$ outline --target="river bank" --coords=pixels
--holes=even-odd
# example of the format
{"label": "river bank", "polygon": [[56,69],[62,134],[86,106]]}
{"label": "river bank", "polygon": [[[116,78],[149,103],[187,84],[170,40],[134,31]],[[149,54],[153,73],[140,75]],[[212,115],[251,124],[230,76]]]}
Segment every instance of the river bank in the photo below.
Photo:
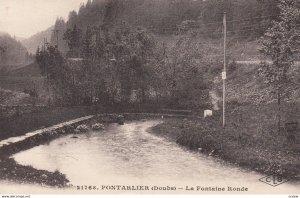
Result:
{"label": "river bank", "polygon": [[[19,152],[24,151],[37,146],[50,143],[52,141],[60,137],[70,134],[78,134],[78,131],[75,130],[78,125],[85,124],[91,128],[92,125],[96,123],[102,123],[106,126],[112,123],[117,123],[119,114],[99,114],[94,116],[86,116],[52,126],[47,128],[39,129],[30,132],[26,131],[20,132],[20,136],[16,137],[13,137],[0,141],[0,180],[2,180],[20,183],[37,184],[47,186],[62,188],[69,187],[68,180],[65,175],[57,171],[52,172],[48,171],[34,169],[33,167],[20,165],[13,160],[11,156]],[[155,118],[159,117],[161,114],[124,114],[124,118],[127,121],[139,120],[150,117]],[[53,121],[51,118],[55,115],[50,115],[49,123]],[[41,120],[45,119],[42,116]],[[76,114],[69,114],[73,116]]]}
{"label": "river bank", "polygon": [[75,133],[75,128],[79,125],[85,123],[91,122],[92,116],[87,116],[81,118],[58,124],[51,127],[38,130],[28,133],[15,139],[15,141],[13,137],[9,139],[0,142],[0,180],[11,181],[11,182],[22,183],[37,184],[45,186],[49,186],[53,187],[64,188],[69,186],[69,181],[66,176],[58,171],[53,172],[42,170],[38,170],[30,166],[24,166],[17,163],[11,157],[12,155],[17,153],[31,148],[42,144],[46,144],[59,137],[69,134]]}
{"label": "river bank", "polygon": [[[291,142],[287,139],[287,135],[284,128],[278,133],[276,126],[276,108],[272,104],[263,106],[241,106],[227,110],[227,124],[224,130],[221,125],[222,121],[221,112],[215,112],[215,116],[205,119],[181,119],[173,118],[165,120],[163,123],[153,128],[150,132],[168,139],[192,150],[196,150],[203,153],[220,158],[237,166],[250,169],[266,175],[275,174],[279,174],[290,180],[300,181],[300,145],[299,147],[300,134],[296,132],[296,141]],[[286,107],[288,113],[296,106],[291,105]],[[299,116],[295,119],[299,122]]]}
{"label": "river bank", "polygon": [[28,184],[38,184],[44,186],[56,187],[60,188],[67,187],[69,182],[65,175],[57,171],[53,172],[48,171],[44,170],[38,170],[34,168],[29,166],[25,166],[17,164],[14,159],[8,158],[1,158],[0,161],[0,180],[9,181],[21,184],[27,183]]}
{"label": "river bank", "polygon": [[40,107],[42,108],[35,107],[32,111],[26,112],[22,112],[21,107],[17,108],[18,113],[13,113],[13,116],[1,117],[0,120],[0,141],[8,138],[20,136],[32,131],[48,127],[64,122],[81,117],[93,114],[93,108],[88,106],[70,107],[54,107],[48,106],[50,107]]}
{"label": "river bank", "polygon": [[[291,144],[286,139],[285,134],[277,134],[274,126],[271,126],[273,118],[271,115],[260,114],[255,115],[250,113],[245,114],[241,111],[251,111],[243,107],[239,107],[230,112],[228,117],[229,123],[224,131],[220,125],[220,115],[216,114],[211,118],[205,120],[200,117],[185,115],[153,114],[141,113],[129,114],[123,114],[126,122],[139,120],[144,121],[148,119],[159,119],[165,122],[152,128],[149,132],[159,135],[188,148],[194,150],[216,157],[221,158],[238,166],[251,169],[264,174],[281,174],[290,179],[299,181],[299,173],[300,169],[299,162],[299,144]],[[14,143],[6,147],[0,148],[0,180],[4,180],[22,183],[30,183],[43,185],[63,188],[68,187],[68,180],[65,175],[58,172],[37,170],[29,166],[23,166],[16,163],[10,156],[14,154],[42,144],[46,144],[59,137],[74,133],[75,126],[81,123],[74,124],[76,125],[60,127],[42,135],[35,135],[23,141]],[[117,121],[118,114],[100,114],[86,121],[80,122],[90,126],[95,123],[104,123],[106,126]],[[257,111],[267,110],[260,107],[256,107]],[[253,124],[254,121],[250,122],[250,118],[255,119],[257,122]],[[233,119],[237,121],[229,122]]]}

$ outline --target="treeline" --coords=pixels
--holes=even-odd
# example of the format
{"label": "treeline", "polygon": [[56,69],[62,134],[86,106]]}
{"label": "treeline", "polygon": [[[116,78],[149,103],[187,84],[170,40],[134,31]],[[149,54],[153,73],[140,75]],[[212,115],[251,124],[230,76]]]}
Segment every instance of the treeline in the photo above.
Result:
{"label": "treeline", "polygon": [[[179,108],[197,108],[209,106],[209,90],[213,76],[220,74],[222,66],[221,61],[213,54],[208,54],[214,50],[203,42],[203,38],[217,39],[222,36],[223,18],[223,13],[227,12],[228,30],[229,36],[238,39],[252,39],[261,36],[272,20],[278,16],[276,1],[260,0],[247,1],[243,0],[209,0],[205,1],[185,0],[89,0],[86,4],[81,6],[78,12],[72,11],[67,22],[62,19],[57,19],[50,43],[38,50],[36,58],[39,65],[48,82],[53,101],[57,103],[75,105],[100,103],[112,105],[121,104],[145,104],[149,102]],[[171,35],[176,35],[173,45],[167,45],[164,41],[159,42],[158,36],[162,35],[166,36]]]}
{"label": "treeline", "polygon": [[57,46],[48,45],[37,51],[36,59],[43,74],[46,78],[49,90],[55,103],[67,105],[77,105],[102,104],[114,106],[117,104],[127,105],[128,104],[162,104],[168,106],[173,106],[184,108],[199,108],[208,104],[209,81],[205,79],[204,74],[210,70],[209,66],[210,62],[205,59],[205,49],[198,39],[199,36],[192,32],[181,37],[177,41],[175,46],[170,49],[163,43],[157,42],[153,34],[142,28],[135,28],[125,23],[121,23],[114,26],[108,26],[100,28],[96,27],[88,27],[85,31],[79,28],[75,24],[72,29],[67,29],[64,35],[64,39],[68,45],[69,50],[65,56],[59,51]]}
{"label": "treeline", "polygon": [[[70,12],[68,21],[66,22],[59,18],[56,24],[54,34],[59,34],[59,39],[62,43],[61,49],[65,49],[66,45],[62,41],[63,32],[68,28],[72,28],[76,24],[80,29],[84,30],[88,27],[98,27],[104,24],[113,24],[125,21],[135,27],[140,26],[145,28],[149,31],[158,34],[176,34],[184,32],[188,29],[194,28],[201,32],[203,35],[214,38],[218,38],[222,36],[222,31],[223,13],[227,12],[228,30],[228,34],[237,39],[251,39],[260,37],[263,33],[270,25],[271,20],[276,18],[279,12],[277,6],[278,0],[206,0],[135,0],[89,0],[86,4],[81,6],[78,12],[74,11]],[[52,39],[52,43],[57,41]],[[57,36],[53,34],[53,38]]]}

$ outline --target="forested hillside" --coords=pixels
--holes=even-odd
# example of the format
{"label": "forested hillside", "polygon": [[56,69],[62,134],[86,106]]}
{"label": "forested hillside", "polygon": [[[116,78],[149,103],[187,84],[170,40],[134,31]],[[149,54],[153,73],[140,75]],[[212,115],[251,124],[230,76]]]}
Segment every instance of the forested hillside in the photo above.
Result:
{"label": "forested hillside", "polygon": [[18,41],[10,36],[10,35],[3,33],[4,34],[0,34],[0,67],[3,71],[4,68],[8,69],[8,67],[12,66],[14,67],[19,65],[23,65],[31,61],[32,59],[28,53],[25,47]]}
{"label": "forested hillside", "polygon": [[213,38],[220,38],[222,34],[223,13],[227,12],[228,30],[228,34],[236,39],[240,40],[258,38],[262,35],[265,29],[270,26],[271,20],[276,18],[278,14],[278,9],[276,6],[276,0],[228,0],[224,1],[218,0],[209,0],[205,1],[199,0],[93,0],[89,0],[86,4],[81,6],[78,13],[74,11],[70,12],[68,21],[63,24],[62,19],[58,19],[54,29],[58,30],[60,37],[62,37],[63,33],[67,28],[71,28],[75,25],[84,31],[88,27],[99,27],[107,24],[111,25],[120,22],[125,21],[133,26],[141,26],[154,33],[159,34],[164,34],[168,35],[182,33],[192,28],[196,29],[205,36]]}
{"label": "forested hillside", "polygon": [[45,39],[50,42],[51,38],[53,27],[48,28],[48,29],[38,33],[28,38],[21,41],[22,43],[27,49],[29,53],[35,54],[38,47],[39,46],[43,45]]}
{"label": "forested hillside", "polygon": [[70,11],[68,22],[58,18],[55,24],[49,45],[39,47],[37,55],[37,62],[42,72],[51,87],[53,100],[66,104],[91,104],[96,101],[102,103],[119,104],[156,102],[169,106],[174,106],[182,108],[198,108],[207,107],[211,105],[209,98],[216,85],[215,81],[222,71],[223,65],[223,14],[227,14],[227,32],[228,64],[233,66],[228,69],[235,70],[235,60],[263,60],[259,56],[258,41],[275,19],[279,19],[279,12],[276,1],[266,0],[229,0],[225,1],[215,0],[198,1],[192,0],[89,0],[86,4],[81,6],[78,12]]}

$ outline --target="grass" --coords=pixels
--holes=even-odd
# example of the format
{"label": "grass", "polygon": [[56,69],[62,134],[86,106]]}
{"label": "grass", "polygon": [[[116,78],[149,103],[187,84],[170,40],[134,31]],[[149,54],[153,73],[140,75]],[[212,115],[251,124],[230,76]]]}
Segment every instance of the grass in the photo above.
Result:
{"label": "grass", "polygon": [[[281,174],[290,179],[300,180],[300,148],[299,144],[300,138],[300,133],[296,134],[297,141],[293,143],[288,141],[286,132],[283,128],[279,134],[276,125],[276,109],[273,103],[268,105],[248,106],[237,106],[228,110],[227,115],[227,125],[224,130],[221,125],[221,113],[217,112],[212,118],[206,119],[177,119],[179,118],[168,119],[162,124],[155,127],[152,132],[167,138],[193,150],[200,150],[205,153],[217,156],[227,161],[242,167],[249,168],[265,174],[272,174],[274,173]],[[288,116],[287,113],[283,113],[285,118],[284,122],[292,121],[296,121],[300,122],[299,117],[299,109],[296,109],[296,104],[290,104],[285,106],[286,112],[297,111],[294,116]]]}
{"label": "grass", "polygon": [[7,158],[3,158],[1,159],[0,160],[0,178],[1,180],[5,180],[17,182],[22,184],[23,183],[41,184],[43,185],[64,188],[62,187],[67,187],[69,181],[66,177],[66,176],[62,174],[57,171],[53,172],[51,172],[43,170],[37,170],[30,166],[23,166],[16,163],[13,159]]}
{"label": "grass", "polygon": [[12,137],[23,135],[31,131],[50,126],[66,121],[91,114],[92,112],[92,107],[49,107],[49,108],[29,113],[23,114],[22,115],[8,118],[4,118],[0,120],[0,140],[6,139]]}

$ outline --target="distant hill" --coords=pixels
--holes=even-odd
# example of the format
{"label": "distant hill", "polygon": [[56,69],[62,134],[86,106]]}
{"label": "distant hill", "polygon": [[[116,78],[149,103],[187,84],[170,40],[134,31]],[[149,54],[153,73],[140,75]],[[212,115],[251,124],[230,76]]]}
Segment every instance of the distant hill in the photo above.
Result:
{"label": "distant hill", "polygon": [[26,48],[18,41],[7,33],[0,33],[0,68],[7,67],[8,70],[11,67],[17,67],[21,65],[24,65],[30,62],[32,58],[28,53]]}
{"label": "distant hill", "polygon": [[9,35],[14,38],[14,39],[18,41],[22,41],[26,39],[27,38],[15,36],[11,36],[11,35],[5,32],[1,32],[0,30],[0,36],[5,36]]}
{"label": "distant hill", "polygon": [[51,37],[53,26],[49,28],[30,37],[21,41],[23,45],[27,48],[28,52],[32,54],[35,54],[38,47],[42,45],[44,42],[44,38],[46,38],[49,43],[51,39]]}
{"label": "distant hill", "polygon": [[21,37],[16,36],[15,38],[16,40],[21,42],[27,38]]}

